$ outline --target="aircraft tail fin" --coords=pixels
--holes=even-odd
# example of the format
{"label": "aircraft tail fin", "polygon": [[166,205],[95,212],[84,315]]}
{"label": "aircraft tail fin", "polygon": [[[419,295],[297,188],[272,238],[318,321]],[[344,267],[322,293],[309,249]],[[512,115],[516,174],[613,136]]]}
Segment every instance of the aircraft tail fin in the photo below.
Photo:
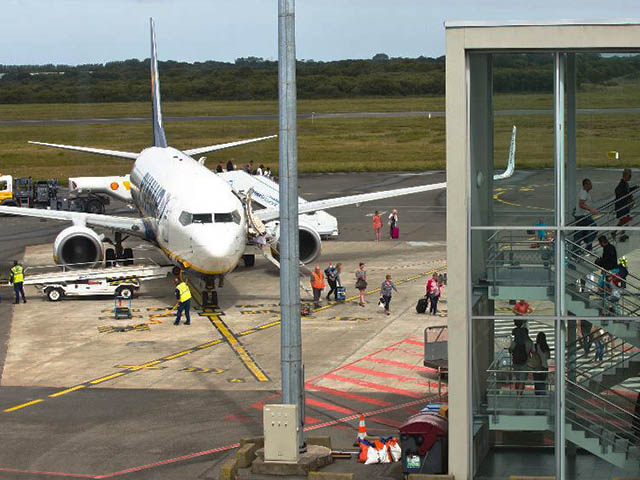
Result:
{"label": "aircraft tail fin", "polygon": [[167,142],[163,124],[161,108],[161,101],[156,46],[155,27],[153,18],[150,19],[151,41],[151,51],[150,66],[151,84],[152,106],[153,136],[153,146],[160,147],[167,147]]}

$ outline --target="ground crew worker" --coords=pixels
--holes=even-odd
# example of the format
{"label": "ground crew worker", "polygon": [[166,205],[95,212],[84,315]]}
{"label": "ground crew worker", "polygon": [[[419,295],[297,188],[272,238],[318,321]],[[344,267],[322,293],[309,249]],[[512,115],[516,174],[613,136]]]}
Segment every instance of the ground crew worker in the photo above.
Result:
{"label": "ground crew worker", "polygon": [[319,309],[320,305],[320,299],[323,291],[325,287],[325,282],[323,273],[319,265],[316,265],[314,270],[311,274],[311,278],[310,279],[313,292],[314,302],[314,307]]}
{"label": "ground crew worker", "polygon": [[14,261],[14,264],[10,271],[10,282],[13,284],[15,296],[15,304],[19,304],[20,296],[22,297],[23,303],[27,303],[23,286],[24,276],[23,268],[18,261]]}
{"label": "ground crew worker", "polygon": [[179,301],[179,305],[176,313],[176,317],[174,325],[179,325],[182,313],[184,310],[186,321],[183,323],[186,325],[190,325],[190,305],[191,293],[189,288],[185,282],[180,280],[176,278],[174,282],[176,286],[175,293],[176,297]]}

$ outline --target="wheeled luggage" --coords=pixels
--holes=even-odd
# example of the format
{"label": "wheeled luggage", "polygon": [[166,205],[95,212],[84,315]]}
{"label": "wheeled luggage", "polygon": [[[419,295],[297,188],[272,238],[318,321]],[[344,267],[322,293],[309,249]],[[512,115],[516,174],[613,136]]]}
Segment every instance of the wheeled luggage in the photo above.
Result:
{"label": "wheeled luggage", "polygon": [[346,291],[345,287],[341,286],[338,286],[336,290],[336,298],[338,302],[344,302],[346,298]]}
{"label": "wheeled luggage", "polygon": [[400,227],[394,226],[392,230],[392,235],[391,235],[393,239],[398,239],[399,237],[399,228]]}
{"label": "wheeled luggage", "polygon": [[424,296],[418,300],[416,307],[416,312],[420,314],[424,314],[426,311],[428,303],[428,296]]}

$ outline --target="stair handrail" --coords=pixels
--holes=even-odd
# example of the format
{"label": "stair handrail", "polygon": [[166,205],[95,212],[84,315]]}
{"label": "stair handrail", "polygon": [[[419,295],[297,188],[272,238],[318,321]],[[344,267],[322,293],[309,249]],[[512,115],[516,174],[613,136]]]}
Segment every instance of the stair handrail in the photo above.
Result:
{"label": "stair handrail", "polygon": [[[598,255],[587,249],[579,245],[572,241],[567,239],[566,243],[573,248],[580,250],[581,252],[591,256],[598,257]],[[602,267],[599,266],[589,260],[582,258],[581,260],[588,263],[598,270],[604,270]],[[629,272],[627,276],[628,279],[630,277],[640,282],[640,277],[636,276]],[[568,250],[567,249],[567,253],[577,256],[577,254]],[[605,270],[608,273],[612,275],[618,275],[616,274]],[[623,280],[628,284],[630,283],[627,279]],[[635,287],[640,290],[640,287],[633,285]]]}
{"label": "stair handrail", "polygon": [[[607,406],[613,409],[615,413],[609,412],[605,412],[610,416],[625,423],[628,422],[631,426],[640,422],[640,418],[633,413],[628,411],[597,394],[570,380],[566,379],[565,383],[582,392],[587,398],[591,398],[603,403]],[[616,436],[627,439],[631,438],[636,445],[640,440],[640,435],[633,432],[633,427],[630,432],[611,424],[602,416],[597,417],[604,421],[605,425],[609,427],[607,430]],[[589,403],[586,399],[580,397],[570,389],[566,389],[566,392],[580,399],[583,403]],[[597,411],[591,408],[588,413],[597,415]],[[577,406],[579,406],[576,401],[568,400],[568,403],[572,403]],[[616,430],[624,432],[624,436],[616,433]],[[602,436],[598,435],[601,439],[606,439]],[[604,412],[604,407],[597,407],[602,409]],[[590,404],[590,407],[595,407],[594,405]],[[571,413],[579,413],[575,411]],[[607,428],[601,424],[605,429]]]}

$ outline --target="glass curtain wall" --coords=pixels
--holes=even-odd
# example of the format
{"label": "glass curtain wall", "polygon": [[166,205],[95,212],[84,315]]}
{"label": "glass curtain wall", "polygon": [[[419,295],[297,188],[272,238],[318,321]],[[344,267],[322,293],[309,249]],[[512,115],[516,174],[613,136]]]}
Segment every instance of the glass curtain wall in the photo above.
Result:
{"label": "glass curtain wall", "polygon": [[[603,58],[597,53],[550,52],[518,53],[467,53],[470,171],[468,182],[470,252],[468,264],[473,295],[469,306],[472,370],[470,389],[473,409],[474,479],[495,479],[518,475],[543,475],[566,479],[604,479],[638,472],[639,419],[633,411],[640,391],[640,337],[638,319],[640,307],[640,225],[635,226],[635,191],[632,180],[640,146],[631,133],[640,120],[638,79],[622,78],[619,84],[609,86],[617,96],[603,86],[581,84],[581,70]],[[513,93],[514,82],[529,82],[530,93]],[[501,177],[511,157],[515,157],[515,174]]]}

